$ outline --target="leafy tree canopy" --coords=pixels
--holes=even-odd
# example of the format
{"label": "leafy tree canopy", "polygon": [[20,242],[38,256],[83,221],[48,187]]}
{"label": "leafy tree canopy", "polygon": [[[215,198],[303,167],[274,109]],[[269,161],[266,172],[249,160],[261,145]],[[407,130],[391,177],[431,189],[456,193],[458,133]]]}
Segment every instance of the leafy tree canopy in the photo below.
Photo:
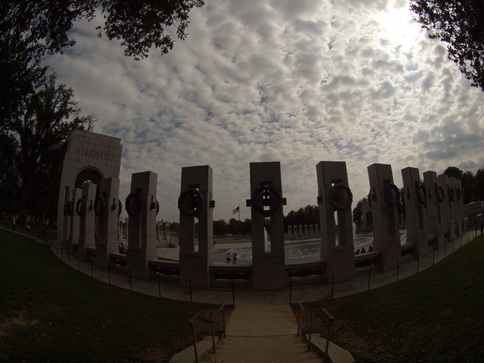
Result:
{"label": "leafy tree canopy", "polygon": [[484,0],[463,0],[459,1],[451,0],[411,0],[411,10],[417,14],[418,20],[422,27],[430,31],[429,38],[439,39],[444,42],[448,43],[449,58],[458,64],[459,70],[472,82],[472,86],[479,87],[484,91]]}
{"label": "leafy tree canopy", "polygon": [[200,7],[204,5],[203,0],[142,0],[136,1],[126,0],[5,0],[0,11],[0,33],[26,44],[30,54],[40,57],[46,54],[58,53],[74,45],[74,40],[69,37],[69,33],[75,21],[83,19],[91,20],[101,13],[105,18],[104,26],[97,27],[100,36],[104,33],[110,40],[114,39],[121,40],[121,44],[125,49],[125,55],[132,56],[136,59],[146,58],[150,48],[155,47],[163,54],[172,49],[174,42],[170,29],[175,29],[176,36],[180,39],[185,39],[189,12],[194,7]]}
{"label": "leafy tree canopy", "polygon": [[[56,207],[55,201],[58,196],[58,191],[63,160],[68,139],[75,129],[91,129],[94,120],[94,116],[79,116],[80,110],[73,100],[73,91],[62,84],[58,85],[55,76],[52,75],[43,79],[33,93],[26,95],[18,105],[15,117],[10,117],[1,133],[3,138],[9,142],[13,156],[13,162],[9,164],[17,174],[16,182],[8,185],[15,188],[19,204],[19,223],[21,223],[28,214],[41,220],[45,218],[51,206]],[[1,184],[1,192],[6,191]],[[15,176],[13,172],[7,175]]]}

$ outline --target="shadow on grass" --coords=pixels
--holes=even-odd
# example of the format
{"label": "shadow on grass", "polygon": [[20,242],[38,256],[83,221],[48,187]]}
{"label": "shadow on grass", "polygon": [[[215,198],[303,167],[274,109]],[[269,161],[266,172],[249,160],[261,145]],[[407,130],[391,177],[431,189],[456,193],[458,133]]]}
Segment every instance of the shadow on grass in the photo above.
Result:
{"label": "shadow on grass", "polygon": [[48,247],[38,244],[25,237],[0,229],[0,361],[143,361],[168,361],[172,355],[190,345],[190,329],[188,321],[195,312],[211,305],[175,301],[151,297],[114,287],[93,279],[63,264],[49,252]]}
{"label": "shadow on grass", "polygon": [[484,362],[484,237],[481,236],[455,252],[444,260],[421,273],[387,286],[367,292],[334,300],[324,301],[306,305],[312,308],[326,307],[335,317],[332,339],[341,346],[349,350],[359,362]]}

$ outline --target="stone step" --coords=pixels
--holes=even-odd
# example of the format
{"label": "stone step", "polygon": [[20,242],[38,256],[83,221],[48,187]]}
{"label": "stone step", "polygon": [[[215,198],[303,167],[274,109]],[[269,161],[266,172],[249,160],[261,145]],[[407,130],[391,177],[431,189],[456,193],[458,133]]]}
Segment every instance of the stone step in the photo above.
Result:
{"label": "stone step", "polygon": [[320,362],[321,358],[314,352],[307,351],[307,346],[302,337],[282,335],[284,336],[258,337],[228,337],[219,341],[216,348],[217,350],[216,354],[208,354],[204,359],[208,362],[227,363],[231,362],[238,363],[257,363],[276,362],[283,363],[306,362]]}

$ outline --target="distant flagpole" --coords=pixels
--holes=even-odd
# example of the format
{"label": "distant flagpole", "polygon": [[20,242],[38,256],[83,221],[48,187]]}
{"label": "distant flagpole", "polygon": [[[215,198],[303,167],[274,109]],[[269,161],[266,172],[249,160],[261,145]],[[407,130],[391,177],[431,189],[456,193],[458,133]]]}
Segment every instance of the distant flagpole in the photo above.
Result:
{"label": "distant flagpole", "polygon": [[240,206],[236,207],[233,211],[233,215],[234,214],[238,213],[239,219],[240,222]]}

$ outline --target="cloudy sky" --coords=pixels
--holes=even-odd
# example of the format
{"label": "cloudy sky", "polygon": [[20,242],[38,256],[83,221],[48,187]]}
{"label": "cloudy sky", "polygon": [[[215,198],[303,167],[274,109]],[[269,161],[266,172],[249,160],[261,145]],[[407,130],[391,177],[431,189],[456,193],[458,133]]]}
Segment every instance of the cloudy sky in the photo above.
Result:
{"label": "cloudy sky", "polygon": [[206,5],[191,12],[187,40],[177,42],[170,54],[161,56],[154,49],[147,60],[137,61],[125,57],[119,43],[96,37],[96,21],[77,24],[72,32],[77,44],[63,55],[58,55],[45,60],[61,81],[74,89],[76,99],[84,114],[95,114],[98,120],[93,131],[121,138],[123,146],[121,174],[121,198],[128,196],[131,173],[150,170],[158,174],[159,219],[178,221],[177,199],[180,193],[181,167],[209,164],[213,169],[213,186],[215,203],[214,218],[227,220],[233,217],[232,210],[240,204],[242,219],[250,217],[250,209],[244,206],[249,196],[249,162],[281,161],[283,194],[288,200],[283,213],[316,203],[317,186],[315,165],[320,161],[345,161],[355,202],[365,196],[369,189],[367,166],[374,163],[391,164],[396,186],[402,186],[401,169],[409,166],[441,173],[450,165],[474,172],[484,166],[484,92],[472,87],[447,56],[445,44],[428,38],[413,19],[407,1],[377,0],[368,1],[358,0],[206,0]]}

